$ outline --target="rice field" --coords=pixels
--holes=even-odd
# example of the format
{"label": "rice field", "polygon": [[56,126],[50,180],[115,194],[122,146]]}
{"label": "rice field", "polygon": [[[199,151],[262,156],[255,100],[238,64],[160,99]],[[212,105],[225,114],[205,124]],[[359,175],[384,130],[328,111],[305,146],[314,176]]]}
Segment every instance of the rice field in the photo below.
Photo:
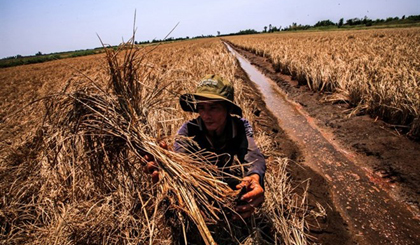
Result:
{"label": "rice field", "polygon": [[[256,131],[255,140],[265,154],[271,153],[266,180],[266,203],[254,217],[248,230],[243,232],[243,224],[231,224],[227,218],[235,193],[218,180],[218,170],[206,163],[211,156],[201,154],[193,159],[159,147],[157,142],[164,140],[171,146],[178,127],[194,115],[182,111],[178,104],[179,95],[193,91],[197,82],[206,74],[218,74],[234,83],[237,103],[243,108],[245,118],[254,124],[255,117],[249,88],[241,78],[236,77],[237,63],[218,39],[205,39],[138,49],[130,43],[123,45],[118,53],[111,50],[104,54],[3,69],[0,70],[1,93],[0,164],[0,240],[2,244],[172,244],[185,239],[201,239],[207,244],[214,244],[216,238],[219,244],[256,244],[271,239],[270,243],[305,244],[310,240],[305,215],[320,215],[306,210],[305,198],[295,193],[286,174],[287,159],[276,157],[272,140],[262,132]],[[162,176],[158,185],[153,185],[149,176],[143,172],[144,161],[141,156],[142,150],[151,153],[159,162]],[[270,237],[263,236],[262,225],[270,227]]]}
{"label": "rice field", "polygon": [[398,127],[407,128],[406,132],[414,137],[418,137],[420,133],[420,85],[420,28],[407,28],[405,29],[393,29],[348,31],[284,33],[227,37],[226,39],[238,46],[269,59],[277,71],[290,75],[301,84],[309,86],[313,91],[320,91],[328,94],[326,101],[349,103],[354,109],[352,113],[366,112],[387,122]]}
{"label": "rice field", "polygon": [[[246,230],[242,223],[230,224],[228,217],[236,192],[228,189],[218,178],[218,170],[206,164],[211,155],[198,155],[193,159],[159,147],[159,142],[163,140],[172,146],[178,127],[195,115],[181,111],[178,101],[180,94],[193,92],[198,80],[208,74],[217,74],[234,83],[235,99],[254,128],[258,129],[258,119],[255,114],[255,94],[241,77],[237,76],[238,64],[218,38],[185,41],[149,47],[138,47],[129,42],[120,46],[118,53],[109,48],[108,53],[29,65],[0,69],[0,145],[0,243],[7,244],[173,244],[182,240],[224,244],[306,244],[316,242],[309,234],[308,216],[325,217],[324,206],[308,211],[306,195],[298,195],[291,184],[286,170],[288,159],[279,157],[274,140],[261,130],[256,130],[255,139],[262,152],[268,156],[264,205],[254,216]],[[228,37],[229,42],[268,58],[277,71],[288,74],[313,90],[327,94],[326,101],[343,102],[353,106],[353,113],[365,111],[394,124],[404,127],[414,136],[419,134],[420,92],[418,84],[420,76],[419,44],[420,28],[358,31],[286,33]],[[143,172],[144,161],[140,155],[145,150],[159,160],[162,177],[158,185],[153,185],[150,176]]]}

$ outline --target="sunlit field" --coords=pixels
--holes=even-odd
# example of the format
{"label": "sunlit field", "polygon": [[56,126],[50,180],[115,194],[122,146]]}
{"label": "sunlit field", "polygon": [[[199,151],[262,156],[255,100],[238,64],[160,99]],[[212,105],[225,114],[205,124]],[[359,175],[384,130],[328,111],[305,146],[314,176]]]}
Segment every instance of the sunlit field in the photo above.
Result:
{"label": "sunlit field", "polygon": [[325,100],[348,103],[354,107],[353,113],[364,111],[380,118],[391,124],[407,129],[411,135],[418,137],[420,130],[420,84],[420,28],[398,29],[316,32],[284,32],[273,34],[238,36],[225,38],[233,43],[257,54],[268,58],[276,70],[290,75],[301,84],[308,85],[312,90],[331,93]]}
{"label": "sunlit field", "polygon": [[[226,244],[304,244],[316,242],[309,234],[310,225],[307,220],[325,217],[325,208],[318,204],[309,211],[306,193],[297,193],[287,174],[288,159],[283,157],[276,144],[259,125],[263,119],[255,113],[258,98],[243,76],[238,76],[238,64],[219,38],[184,41],[145,47],[130,42],[120,46],[120,50],[108,49],[107,53],[0,69],[0,159],[0,240],[5,244],[171,244],[182,240]],[[419,136],[420,126],[420,55],[420,28],[322,32],[297,32],[225,37],[231,43],[269,59],[277,71],[290,75],[302,85],[323,93],[325,102],[349,103],[348,113],[369,113],[407,131],[410,135]],[[163,140],[172,146],[178,129],[185,121],[197,116],[183,111],[178,104],[180,94],[193,92],[198,81],[207,74],[217,74],[234,83],[236,103],[243,109],[244,116],[254,126],[256,143],[267,158],[268,168],[265,181],[265,203],[248,223],[249,230],[242,222],[229,222],[237,193],[220,181],[220,170],[207,163],[216,156],[210,154],[182,155],[160,147],[159,142]],[[154,186],[149,175],[144,173],[143,152],[151,153],[159,162],[161,178]]]}
{"label": "sunlit field", "polygon": [[[103,54],[10,68],[0,69],[1,95],[1,141],[0,186],[1,192],[0,237],[4,244],[171,244],[194,234],[208,244],[213,244],[214,239],[209,230],[219,231],[216,237],[221,244],[243,243],[251,245],[269,238],[273,243],[304,244],[308,242],[308,226],[304,220],[307,215],[319,216],[323,213],[307,212],[305,197],[295,194],[286,174],[287,159],[276,157],[273,141],[263,132],[256,129],[255,138],[263,153],[270,155],[266,180],[266,202],[253,219],[261,227],[244,232],[242,223],[228,225],[227,217],[235,194],[217,179],[218,170],[206,165],[206,156],[197,157],[203,162],[197,166],[197,160],[158,147],[160,139],[172,145],[176,131],[182,123],[195,115],[181,111],[178,100],[180,94],[194,91],[197,81],[207,74],[218,74],[234,83],[237,103],[243,108],[244,115],[253,125],[256,119],[252,111],[254,106],[249,86],[234,74],[238,69],[236,61],[218,38],[182,42],[138,49],[127,43],[117,56],[111,49],[107,55]],[[157,185],[152,185],[151,178],[143,172],[141,153],[144,149],[153,154],[162,165],[161,178]],[[271,227],[269,237],[259,229],[265,226]]]}

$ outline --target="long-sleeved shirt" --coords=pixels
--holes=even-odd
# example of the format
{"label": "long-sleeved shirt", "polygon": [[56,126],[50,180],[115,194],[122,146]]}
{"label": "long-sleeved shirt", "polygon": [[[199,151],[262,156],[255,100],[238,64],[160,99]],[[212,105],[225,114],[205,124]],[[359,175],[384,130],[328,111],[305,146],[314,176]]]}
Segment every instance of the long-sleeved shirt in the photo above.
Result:
{"label": "long-sleeved shirt", "polygon": [[197,151],[201,149],[216,153],[219,157],[215,164],[225,172],[232,174],[229,167],[231,166],[235,155],[240,162],[247,165],[246,169],[247,171],[245,175],[258,174],[260,178],[260,183],[263,187],[263,182],[266,169],[266,165],[264,157],[258,148],[254,140],[253,129],[249,122],[245,119],[233,116],[228,116],[224,132],[218,137],[210,138],[200,117],[197,118],[184,123],[178,131],[178,135],[192,137],[199,147],[192,147],[191,144],[187,144],[181,140],[177,140],[174,145],[174,150],[178,152],[183,152],[185,153]]}

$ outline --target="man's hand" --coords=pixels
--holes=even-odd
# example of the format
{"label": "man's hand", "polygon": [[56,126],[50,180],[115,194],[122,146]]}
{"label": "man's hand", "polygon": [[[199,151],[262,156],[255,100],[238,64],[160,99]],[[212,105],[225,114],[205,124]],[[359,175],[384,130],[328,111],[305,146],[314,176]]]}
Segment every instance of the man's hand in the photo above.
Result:
{"label": "man's hand", "polygon": [[146,154],[144,157],[145,160],[147,161],[146,164],[145,172],[149,174],[151,174],[152,179],[153,183],[154,183],[158,182],[159,178],[159,174],[158,167],[157,163],[155,162],[153,156],[149,154]]}
{"label": "man's hand", "polygon": [[[255,210],[255,208],[261,205],[264,201],[264,190],[260,184],[260,178],[258,174],[252,174],[252,175],[245,177],[240,184],[236,186],[237,189],[246,188],[246,193],[239,199],[245,203],[245,204],[237,206],[235,210],[239,213],[242,218],[246,218],[250,217]],[[234,217],[234,219],[238,219],[240,217]]]}
{"label": "man's hand", "polygon": [[[149,154],[145,154],[143,157],[146,161],[146,165],[145,172],[151,175],[153,183],[157,183],[159,179],[159,171],[158,166],[153,156]],[[168,149],[168,147],[165,141],[161,141],[160,143],[159,141],[159,146],[163,148],[164,149]]]}

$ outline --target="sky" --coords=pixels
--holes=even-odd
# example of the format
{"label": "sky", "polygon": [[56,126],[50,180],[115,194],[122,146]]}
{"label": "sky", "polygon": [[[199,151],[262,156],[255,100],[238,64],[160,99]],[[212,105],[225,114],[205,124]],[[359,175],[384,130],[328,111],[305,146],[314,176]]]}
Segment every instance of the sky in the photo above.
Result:
{"label": "sky", "polygon": [[38,52],[47,53],[85,49],[89,49],[102,46],[98,35],[105,44],[116,45],[131,38],[133,33],[134,15],[136,11],[136,40],[141,41],[157,39],[162,39],[179,23],[170,36],[175,38],[179,37],[209,35],[225,34],[247,29],[263,30],[264,26],[272,25],[286,27],[294,22],[304,25],[314,25],[317,21],[329,19],[334,22],[338,22],[340,18],[348,19],[353,18],[362,18],[366,16],[371,19],[416,15],[420,15],[420,0],[355,0],[351,1],[339,0],[215,0],[208,1],[190,0],[79,0],[0,0],[0,58],[18,55],[33,55]]}

